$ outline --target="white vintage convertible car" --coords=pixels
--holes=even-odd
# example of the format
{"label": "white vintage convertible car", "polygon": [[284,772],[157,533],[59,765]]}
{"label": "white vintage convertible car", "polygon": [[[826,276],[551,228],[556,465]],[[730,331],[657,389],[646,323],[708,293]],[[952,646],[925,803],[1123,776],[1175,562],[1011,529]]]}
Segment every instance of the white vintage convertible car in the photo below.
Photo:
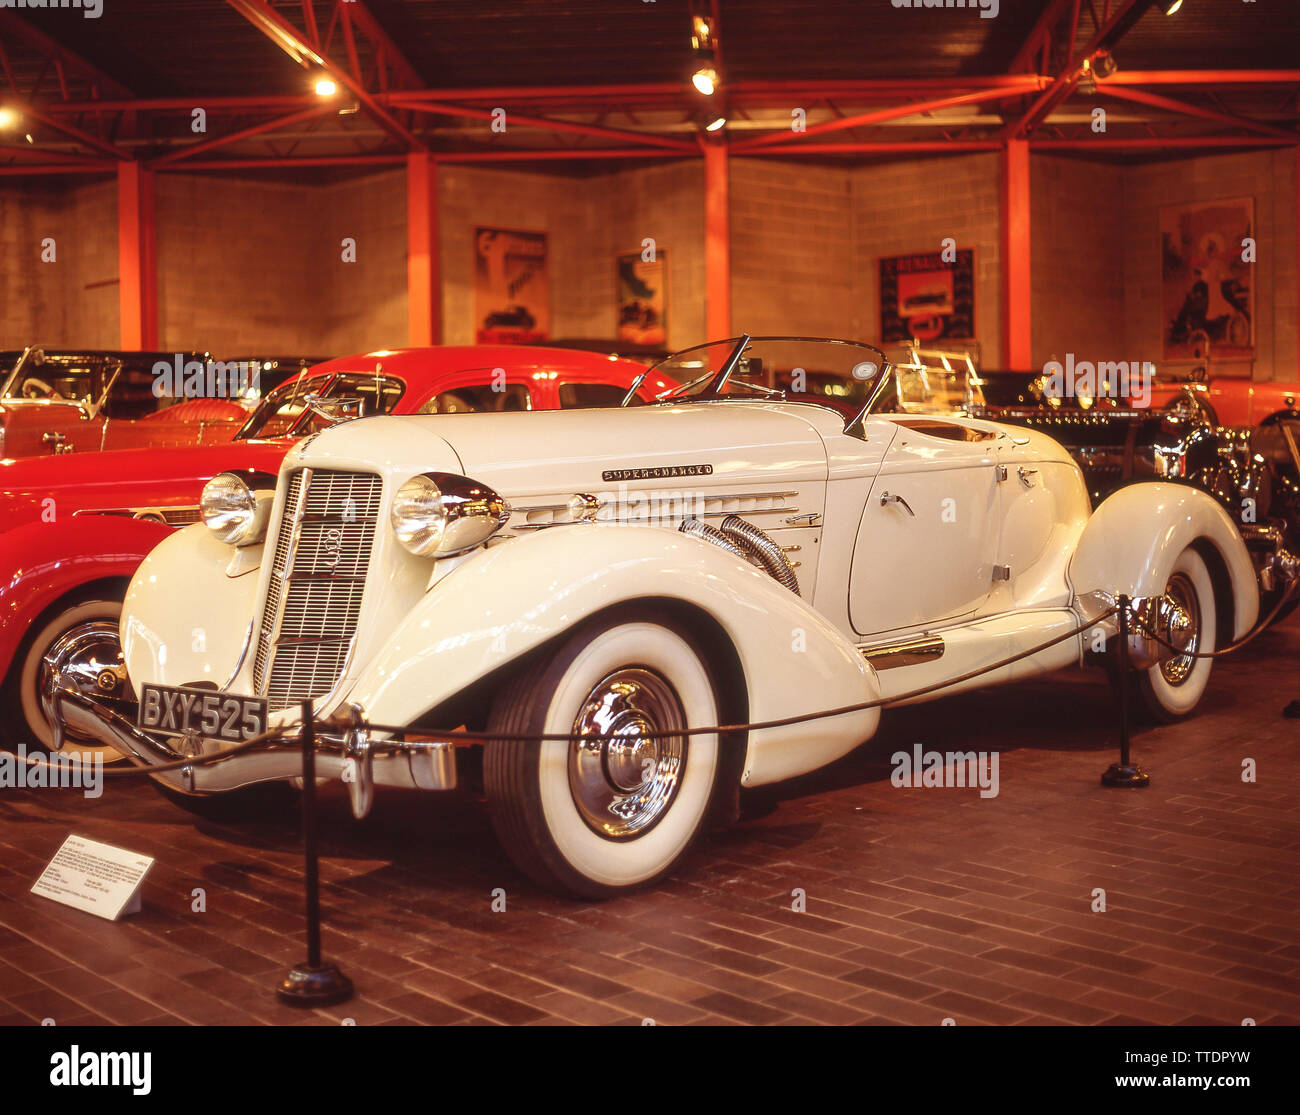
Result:
{"label": "white vintage convertible car", "polygon": [[[1121,593],[1132,597],[1143,623],[1184,652],[1202,652],[1244,634],[1256,622],[1259,599],[1251,563],[1234,523],[1206,493],[1170,482],[1123,488],[1092,512],[1079,470],[1059,444],[1034,431],[973,419],[872,412],[888,366],[876,348],[842,341],[742,337],[677,353],[661,366],[684,385],[654,404],[593,411],[364,418],[330,427],[290,452],[277,479],[222,474],[203,493],[202,521],[168,537],[139,568],[126,597],[120,629],[129,677],[139,698],[138,723],[58,676],[47,696],[50,721],[105,741],[142,766],[226,751],[269,728],[295,726],[308,699],[318,720],[317,775],[348,781],[356,813],[369,811],[375,787],[451,789],[481,746],[483,784],[497,834],[520,867],[544,885],[589,898],[618,893],[667,873],[718,810],[725,819],[740,789],[801,775],[842,756],[875,733],[878,706],[787,724],[769,723],[851,706],[908,702],[1115,658],[1114,616],[1098,622]],[[1206,689],[1212,660],[1164,651],[1138,631],[1128,649],[1146,705],[1166,719],[1190,714]],[[212,764],[168,768],[155,778],[181,793],[207,795],[301,775],[300,754],[290,745],[248,748]],[[803,397],[806,376],[838,376],[842,389]],[[972,678],[966,676],[1060,637],[1052,646]]]}

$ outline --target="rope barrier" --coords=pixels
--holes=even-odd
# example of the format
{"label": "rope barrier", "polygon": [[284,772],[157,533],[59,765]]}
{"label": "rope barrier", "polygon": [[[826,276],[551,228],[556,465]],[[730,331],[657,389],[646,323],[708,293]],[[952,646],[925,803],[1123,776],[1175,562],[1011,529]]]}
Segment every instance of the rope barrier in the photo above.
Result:
{"label": "rope barrier", "polygon": [[[648,738],[662,739],[759,731],[828,719],[912,700],[957,685],[1031,657],[1091,629],[1122,610],[1117,604],[1081,625],[1016,654],[951,678],[900,694],[825,710],[764,721],[706,726],[645,733]],[[184,758],[154,765],[103,769],[104,777],[150,776],[180,769],[215,765],[243,752],[261,748],[301,734],[302,724],[271,729],[237,745],[204,755]],[[495,733],[465,729],[451,729],[432,733],[441,742],[462,741],[480,743],[514,741],[531,743],[608,741],[619,737],[576,733]],[[1128,610],[1133,623],[1148,637],[1175,655],[1197,658],[1217,658],[1241,649],[1265,630],[1300,585],[1294,582],[1271,610],[1244,638],[1212,652],[1192,652],[1181,650],[1152,631],[1131,605]],[[392,725],[366,722],[362,725],[370,731],[401,735],[413,732],[411,725]],[[50,763],[30,755],[28,765],[53,769]],[[337,722],[314,720],[313,727],[340,727]]]}
{"label": "rope barrier", "polygon": [[1197,659],[1213,659],[1235,652],[1251,642],[1267,628],[1272,621],[1294,594],[1300,582],[1293,582],[1268,614],[1261,620],[1241,639],[1224,647],[1205,652],[1194,652],[1180,649],[1168,642],[1149,628],[1145,621],[1134,608],[1130,608],[1133,623],[1148,637],[1164,648],[1179,656]]}

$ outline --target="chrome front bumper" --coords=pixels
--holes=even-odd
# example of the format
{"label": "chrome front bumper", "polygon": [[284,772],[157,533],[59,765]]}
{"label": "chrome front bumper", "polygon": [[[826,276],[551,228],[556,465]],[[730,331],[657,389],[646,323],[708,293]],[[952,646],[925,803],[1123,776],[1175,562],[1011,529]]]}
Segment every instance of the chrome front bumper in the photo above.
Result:
{"label": "chrome front bumper", "polygon": [[[213,760],[225,749],[210,739],[190,741],[147,733],[102,701],[56,678],[41,698],[53,733],[53,750],[61,750],[67,729],[82,733],[117,750],[136,767],[144,769],[201,757],[207,761],[155,772],[154,779],[180,792],[198,795],[221,793],[262,782],[291,780],[302,777],[302,746],[295,734],[269,741],[253,749]],[[317,780],[339,779],[348,786],[354,814],[361,818],[369,812],[375,786],[425,790],[448,790],[456,787],[454,744],[444,741],[403,741],[375,737],[360,720],[352,724],[319,724],[316,732],[315,765]]]}

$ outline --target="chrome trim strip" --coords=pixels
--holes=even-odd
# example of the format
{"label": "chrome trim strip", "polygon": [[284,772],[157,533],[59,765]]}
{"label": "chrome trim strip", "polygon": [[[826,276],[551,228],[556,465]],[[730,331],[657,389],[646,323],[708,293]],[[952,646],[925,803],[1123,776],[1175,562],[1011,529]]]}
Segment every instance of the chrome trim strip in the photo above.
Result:
{"label": "chrome trim strip", "polygon": [[[768,498],[785,498],[799,495],[798,491],[777,491],[773,492],[723,493],[716,494],[704,492],[691,498],[695,500],[734,500]],[[511,511],[515,514],[523,514],[539,512],[568,510],[570,504],[566,503],[524,506],[511,504]],[[619,501],[599,501],[598,507],[602,508],[619,505]],[[647,493],[659,491],[657,489],[646,489]],[[782,508],[779,510],[792,510],[789,508]]]}
{"label": "chrome trim strip", "polygon": [[220,687],[222,691],[230,689],[238,676],[247,658],[252,643],[257,621],[255,615],[249,623],[241,654],[230,676],[224,685]]}
{"label": "chrome trim strip", "polygon": [[859,651],[877,671],[938,661],[945,653],[945,642],[940,636],[923,636],[918,638],[876,646],[859,646]]}

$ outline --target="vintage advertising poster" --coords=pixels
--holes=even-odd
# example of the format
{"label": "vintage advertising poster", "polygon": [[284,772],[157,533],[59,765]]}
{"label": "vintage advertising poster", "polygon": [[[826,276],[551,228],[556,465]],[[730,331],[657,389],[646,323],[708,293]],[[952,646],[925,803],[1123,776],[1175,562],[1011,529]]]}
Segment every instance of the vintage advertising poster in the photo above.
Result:
{"label": "vintage advertising poster", "polygon": [[665,249],[656,248],[653,259],[646,260],[643,253],[628,253],[617,257],[618,341],[666,347],[667,332],[666,306],[667,263]]}
{"label": "vintage advertising poster", "polygon": [[550,339],[549,287],[547,261],[547,237],[545,233],[477,227],[475,231],[474,298],[477,343],[530,343]]}
{"label": "vintage advertising poster", "polygon": [[1246,241],[1254,244],[1253,197],[1188,205],[1160,207],[1164,354],[1165,360],[1202,359],[1208,349],[1215,359],[1252,356],[1254,343],[1253,321],[1254,295],[1251,257]]}
{"label": "vintage advertising poster", "polygon": [[974,336],[974,249],[957,249],[953,260],[947,263],[940,252],[880,258],[881,340],[886,343],[946,340],[971,340]]}

